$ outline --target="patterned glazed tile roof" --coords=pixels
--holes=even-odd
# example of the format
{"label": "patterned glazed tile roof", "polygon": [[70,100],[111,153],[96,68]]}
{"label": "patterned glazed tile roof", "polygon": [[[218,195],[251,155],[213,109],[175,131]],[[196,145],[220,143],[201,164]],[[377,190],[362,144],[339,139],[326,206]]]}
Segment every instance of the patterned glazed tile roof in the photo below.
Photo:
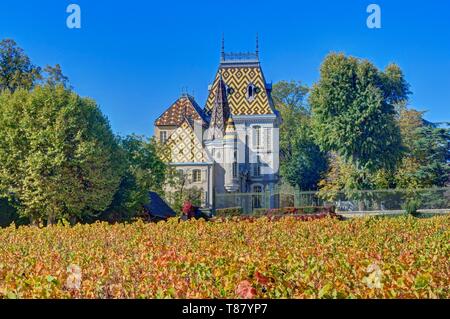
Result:
{"label": "patterned glazed tile roof", "polygon": [[187,95],[183,95],[164,112],[155,122],[155,126],[180,126],[186,118],[194,120],[202,120],[203,124],[205,124],[208,122],[208,118],[200,107],[196,102],[193,97]]}
{"label": "patterned glazed tile roof", "polygon": [[[266,87],[265,79],[261,68],[259,62],[253,63],[248,63],[244,62],[240,63],[229,63],[223,62],[220,66],[208,96],[204,113],[211,114],[216,98],[216,92],[219,85],[221,73],[226,86],[229,92],[227,97],[229,106],[231,110],[232,115],[257,115],[276,114],[271,98],[270,91]],[[249,87],[249,85],[253,85],[257,91],[253,98],[249,99],[247,95]]]}
{"label": "patterned glazed tile roof", "polygon": [[219,82],[216,88],[215,99],[211,113],[211,117],[209,129],[207,137],[208,140],[212,140],[216,138],[223,138],[224,134],[226,123],[230,115],[230,110],[227,99],[227,95],[226,88],[221,76],[219,76]]}

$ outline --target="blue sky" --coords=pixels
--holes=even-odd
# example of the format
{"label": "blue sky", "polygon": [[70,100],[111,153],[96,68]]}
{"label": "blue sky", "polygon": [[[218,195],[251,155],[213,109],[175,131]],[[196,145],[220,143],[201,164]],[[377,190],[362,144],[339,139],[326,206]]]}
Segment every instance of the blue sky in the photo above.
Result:
{"label": "blue sky", "polygon": [[[366,0],[264,1],[140,1],[68,0],[12,1],[0,0],[0,38],[13,38],[24,48],[35,64],[42,65],[59,63],[79,94],[94,98],[111,122],[113,130],[119,134],[135,133],[150,136],[153,131],[153,122],[180,94],[182,87],[187,87],[201,105],[205,102],[208,84],[212,81],[219,62],[221,34],[225,33],[226,51],[254,51],[255,33],[259,33],[261,58],[266,80],[276,82],[280,80],[300,80],[309,85],[318,80],[320,63],[329,51],[337,51],[371,60],[382,69],[390,62],[397,62],[404,71],[413,93],[410,105],[422,110],[428,110],[427,119],[435,122],[450,121],[450,1],[444,0],[415,1],[411,0]],[[80,5],[82,12],[82,29],[76,30],[66,28],[66,7],[72,3]],[[368,29],[366,7],[372,3],[380,4],[382,11],[382,29]]]}

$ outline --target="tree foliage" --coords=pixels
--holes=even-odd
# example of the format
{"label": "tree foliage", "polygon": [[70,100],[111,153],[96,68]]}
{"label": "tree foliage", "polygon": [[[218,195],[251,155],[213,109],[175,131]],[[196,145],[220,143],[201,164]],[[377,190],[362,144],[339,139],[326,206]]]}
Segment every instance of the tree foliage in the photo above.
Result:
{"label": "tree foliage", "polygon": [[402,140],[405,151],[395,176],[397,187],[406,189],[423,188],[429,188],[433,186],[443,187],[449,182],[450,168],[448,164],[450,158],[450,130],[447,128],[440,128],[424,120],[424,113],[413,109],[402,108],[399,112],[399,118],[398,120],[402,135]]}
{"label": "tree foliage", "polygon": [[330,54],[322,64],[319,82],[314,85],[310,97],[315,138],[323,151],[335,151],[344,161],[353,165],[359,170],[374,172],[380,169],[394,169],[400,155],[401,145],[400,131],[395,120],[395,104],[407,99],[408,87],[398,66],[392,65],[387,68],[385,72],[379,71],[374,65],[367,61],[345,56],[341,54]]}
{"label": "tree foliage", "polygon": [[291,82],[282,81],[275,84],[273,88],[272,94],[276,107],[279,111],[282,118],[282,122],[280,126],[280,171],[282,178],[286,180],[290,185],[298,187],[302,190],[312,190],[317,189],[317,184],[327,167],[326,154],[321,151],[314,141],[311,129],[309,108],[306,102],[306,95],[309,89],[300,82],[291,81]]}
{"label": "tree foliage", "polygon": [[149,203],[149,192],[154,191],[160,194],[164,193],[163,186],[166,179],[167,170],[167,166],[161,159],[159,155],[158,145],[153,139],[147,140],[143,136],[130,135],[120,139],[120,145],[124,159],[124,173],[122,177],[119,189],[116,193],[112,203],[103,215],[106,219],[121,220],[127,220],[139,213],[143,211],[143,206]]}
{"label": "tree foliage", "polygon": [[296,129],[290,137],[291,139],[290,145],[291,149],[290,153],[286,152],[286,156],[280,166],[280,171],[282,176],[290,185],[298,187],[301,190],[316,190],[323,173],[327,170],[327,159],[326,154],[322,152],[312,137],[310,126],[307,121],[308,119],[302,122],[300,120],[297,124]]}
{"label": "tree foliage", "polygon": [[273,86],[272,95],[274,102],[277,106],[277,108],[285,108],[298,111],[306,114],[309,110],[309,107],[307,103],[305,98],[309,91],[308,87],[304,85],[299,81],[289,81],[291,82],[284,81],[280,81]]}
{"label": "tree foliage", "polygon": [[34,87],[36,81],[41,78],[41,69],[31,63],[30,59],[20,47],[18,47],[15,41],[11,39],[5,39],[0,42],[0,91],[7,90],[13,92],[20,88],[28,90]]}
{"label": "tree foliage", "polygon": [[13,93],[5,91],[0,95],[0,170],[0,189],[10,197],[15,197],[19,213],[34,220],[43,219],[50,224],[59,218],[69,218],[75,216],[81,218],[101,212],[110,204],[113,196],[119,186],[121,171],[119,147],[107,120],[101,113],[95,102],[89,99],[83,98],[61,86],[36,87],[31,93],[19,88]]}
{"label": "tree foliage", "polygon": [[43,70],[43,84],[45,85],[54,86],[61,85],[65,87],[66,88],[70,88],[69,82],[69,78],[65,75],[63,74],[61,66],[57,64],[54,66],[47,65]]}

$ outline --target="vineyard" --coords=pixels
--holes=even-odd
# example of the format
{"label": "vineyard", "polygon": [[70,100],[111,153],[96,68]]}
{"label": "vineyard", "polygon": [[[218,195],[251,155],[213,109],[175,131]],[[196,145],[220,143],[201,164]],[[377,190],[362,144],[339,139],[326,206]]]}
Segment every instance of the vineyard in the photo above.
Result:
{"label": "vineyard", "polygon": [[450,298],[450,216],[442,216],[426,219],[410,217],[357,219],[345,222],[329,218],[311,221],[303,221],[288,217],[273,222],[265,218],[243,221],[224,220],[220,222],[193,221],[181,222],[175,219],[156,224],[136,223],[111,225],[103,223],[70,227],[61,225],[47,228],[27,227],[0,229],[0,298]]}

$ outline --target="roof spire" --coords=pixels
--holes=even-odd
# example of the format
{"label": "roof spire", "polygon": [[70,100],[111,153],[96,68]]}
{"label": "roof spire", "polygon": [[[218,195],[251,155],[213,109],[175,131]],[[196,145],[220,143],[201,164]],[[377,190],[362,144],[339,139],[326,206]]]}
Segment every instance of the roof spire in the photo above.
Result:
{"label": "roof spire", "polygon": [[222,138],[224,135],[227,120],[231,114],[228,103],[227,98],[226,87],[222,75],[222,70],[219,70],[219,80],[216,89],[213,107],[211,117],[210,124],[207,135],[207,140],[212,140],[218,138]]}
{"label": "roof spire", "polygon": [[256,57],[259,58],[259,36],[257,32],[256,34],[256,50],[255,54],[256,52]]}
{"label": "roof spire", "polygon": [[222,33],[222,37],[221,50],[221,60],[224,61],[225,59],[225,44],[224,33]]}

